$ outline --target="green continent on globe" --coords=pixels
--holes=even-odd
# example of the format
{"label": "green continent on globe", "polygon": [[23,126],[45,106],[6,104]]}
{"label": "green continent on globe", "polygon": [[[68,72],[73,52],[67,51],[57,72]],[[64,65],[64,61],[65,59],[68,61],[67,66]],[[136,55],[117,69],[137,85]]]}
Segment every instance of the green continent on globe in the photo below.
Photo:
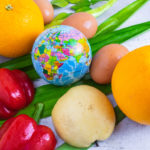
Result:
{"label": "green continent on globe", "polygon": [[[39,46],[35,48],[34,59],[40,61],[41,65],[43,69],[43,72],[47,80],[53,80],[55,75],[58,75],[58,71],[64,63],[65,61],[69,59],[69,57],[74,57],[76,61],[76,63],[79,63],[82,56],[89,58],[89,53],[90,49],[88,44],[86,38],[79,38],[78,40],[78,37],[70,38],[72,32],[66,36],[66,35],[63,36],[60,32],[56,32],[52,34],[48,34],[45,39],[46,40],[42,40]],[[61,78],[63,74],[59,74],[59,78]],[[86,65],[89,65],[90,62],[86,62]],[[52,44],[53,46],[53,47],[51,46]]]}

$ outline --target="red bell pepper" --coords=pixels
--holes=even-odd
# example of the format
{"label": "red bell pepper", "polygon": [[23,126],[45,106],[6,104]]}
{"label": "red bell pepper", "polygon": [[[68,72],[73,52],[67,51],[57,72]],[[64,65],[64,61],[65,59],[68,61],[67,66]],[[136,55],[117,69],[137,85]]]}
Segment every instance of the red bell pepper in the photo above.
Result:
{"label": "red bell pepper", "polygon": [[6,119],[12,117],[15,113],[16,115],[17,111],[27,106],[33,100],[34,96],[34,87],[32,82],[29,78],[23,71],[17,70],[11,70],[3,68],[1,69],[0,70],[0,119]]}
{"label": "red bell pepper", "polygon": [[56,145],[56,140],[54,135],[50,128],[47,127],[42,125],[37,125],[37,123],[31,118],[26,115],[20,115],[18,116],[10,119],[5,122],[0,129],[0,150],[54,150]]}

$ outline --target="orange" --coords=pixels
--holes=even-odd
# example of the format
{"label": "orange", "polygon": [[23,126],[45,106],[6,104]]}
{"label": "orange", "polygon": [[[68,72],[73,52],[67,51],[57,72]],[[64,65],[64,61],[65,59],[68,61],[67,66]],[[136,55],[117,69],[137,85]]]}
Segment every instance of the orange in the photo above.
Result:
{"label": "orange", "polygon": [[125,114],[127,116],[131,119],[139,123],[147,125],[150,125],[150,46],[146,46],[135,50],[131,52],[121,59],[117,65],[114,71],[112,79],[112,88],[113,94],[117,103],[120,108]]}
{"label": "orange", "polygon": [[42,15],[39,8],[38,7],[34,2],[33,0],[0,0],[0,55],[12,58],[21,56],[26,54],[30,52],[32,48],[32,46],[36,38],[44,29],[44,23]]}

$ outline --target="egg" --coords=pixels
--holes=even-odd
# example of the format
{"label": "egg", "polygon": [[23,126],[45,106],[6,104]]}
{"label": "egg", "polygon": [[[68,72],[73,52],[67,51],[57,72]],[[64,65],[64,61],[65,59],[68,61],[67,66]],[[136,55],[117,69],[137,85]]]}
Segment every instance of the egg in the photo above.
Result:
{"label": "egg", "polygon": [[44,19],[44,24],[48,24],[49,23],[53,20],[54,16],[54,11],[53,7],[49,1],[47,0],[35,0],[33,1],[37,4],[41,11]]}
{"label": "egg", "polygon": [[42,78],[48,82],[48,83],[61,86],[71,84],[81,79],[89,70],[89,69],[91,62],[92,56],[91,52],[91,48],[86,38],[81,32],[76,29],[72,27],[68,26],[58,25],[60,26],[53,26],[53,27],[46,30],[38,37],[34,44],[32,51],[32,59],[35,69],[40,76]]}
{"label": "egg", "polygon": [[78,12],[80,13],[75,13],[65,19],[62,23],[62,25],[66,25],[71,26],[77,29],[83,33],[88,39],[93,37],[95,34],[97,30],[98,24],[96,20],[92,15],[85,12]]}
{"label": "egg", "polygon": [[91,76],[94,81],[100,84],[107,84],[111,82],[112,75],[115,68],[120,59],[124,56],[129,52],[127,48],[122,45],[118,44],[111,44],[106,46],[105,46],[97,52],[93,59],[91,66],[90,71]]}

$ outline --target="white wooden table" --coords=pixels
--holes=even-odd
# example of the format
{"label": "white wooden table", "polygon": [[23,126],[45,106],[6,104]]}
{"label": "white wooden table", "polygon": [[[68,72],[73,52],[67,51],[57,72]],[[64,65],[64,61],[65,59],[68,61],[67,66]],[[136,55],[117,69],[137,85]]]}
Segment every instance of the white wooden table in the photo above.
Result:
{"label": "white wooden table", "polygon": [[[146,126],[140,125],[132,121],[127,118],[125,118],[116,128],[113,134],[108,140],[101,142],[98,143],[99,147],[93,146],[95,147],[90,148],[90,150],[150,150],[150,126]],[[150,1],[145,5],[121,26],[120,28],[126,27],[134,24],[141,23],[146,21],[150,21]],[[150,45],[150,31],[148,31],[122,44],[124,45],[131,51],[135,49],[136,48],[146,45]],[[134,1],[135,0],[118,0],[118,1],[109,11],[105,12],[102,16],[97,19],[99,23],[103,22],[104,20],[116,12],[130,3]],[[55,132],[54,128],[52,124],[51,118],[50,117],[41,120],[41,124],[47,125],[48,126],[52,128],[54,132]],[[45,84],[45,83],[42,79],[39,80],[35,82],[35,86],[39,86]],[[58,10],[55,11],[55,15],[61,12],[61,11],[70,12],[69,8],[64,9]],[[114,106],[116,106],[115,100],[114,100],[112,95],[108,96]],[[63,141],[57,136],[58,143],[57,146],[63,143]],[[0,62],[6,61],[8,59],[1,57],[0,58]],[[102,2],[98,4],[101,6]]]}

